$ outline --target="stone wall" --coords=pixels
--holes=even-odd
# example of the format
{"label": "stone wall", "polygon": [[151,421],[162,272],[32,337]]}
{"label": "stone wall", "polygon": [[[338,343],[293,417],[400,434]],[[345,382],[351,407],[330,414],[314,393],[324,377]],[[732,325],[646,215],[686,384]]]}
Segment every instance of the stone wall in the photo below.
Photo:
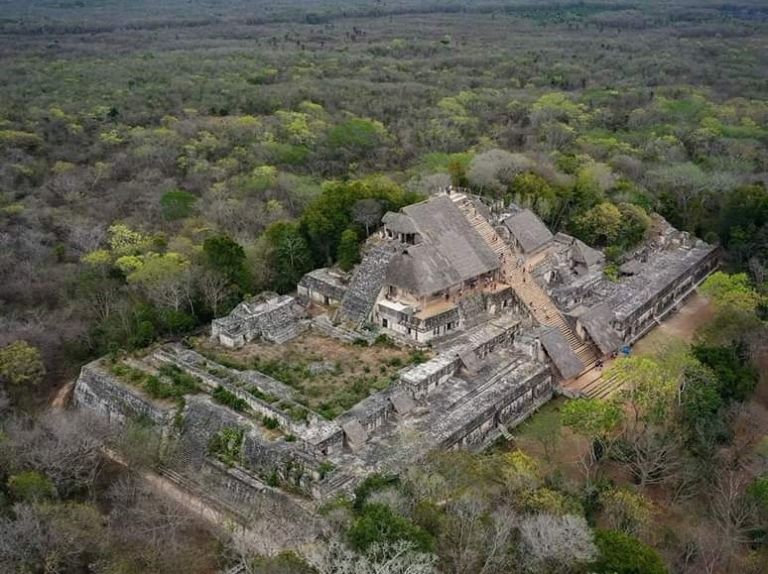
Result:
{"label": "stone wall", "polygon": [[712,250],[699,262],[681,273],[663,289],[655,294],[653,298],[635,309],[625,317],[618,318],[612,325],[623,338],[625,343],[630,344],[639,339],[669,313],[683,300],[711,273],[718,267],[718,254],[717,250]]}
{"label": "stone wall", "polygon": [[250,530],[262,531],[263,536],[272,538],[273,544],[264,544],[263,548],[276,547],[286,549],[293,549],[313,541],[321,534],[322,522],[311,510],[311,505],[275,488],[270,487],[258,478],[241,469],[228,467],[215,460],[208,460],[201,470],[201,481],[208,486],[215,495],[236,509],[238,515],[244,518]]}
{"label": "stone wall", "polygon": [[410,367],[400,373],[399,384],[410,392],[414,398],[420,399],[456,374],[460,366],[460,359],[456,353],[443,353],[424,363]]}
{"label": "stone wall", "polygon": [[109,373],[99,360],[86,365],[82,368],[74,389],[73,402],[76,407],[90,410],[105,418],[111,423],[122,425],[129,420],[139,418],[147,420],[161,429],[165,428],[173,418],[176,408],[172,403],[164,403],[152,400],[144,395],[140,391],[126,383],[119,381],[117,377]]}
{"label": "stone wall", "polygon": [[496,383],[503,391],[496,402],[482,411],[478,412],[461,427],[457,429],[445,439],[442,446],[446,448],[474,447],[483,446],[496,438],[499,434],[498,428],[499,424],[514,426],[520,423],[542,405],[552,398],[554,391],[553,378],[550,369],[543,369],[532,377],[522,382],[517,382],[513,379],[507,382],[505,374],[500,374]]}

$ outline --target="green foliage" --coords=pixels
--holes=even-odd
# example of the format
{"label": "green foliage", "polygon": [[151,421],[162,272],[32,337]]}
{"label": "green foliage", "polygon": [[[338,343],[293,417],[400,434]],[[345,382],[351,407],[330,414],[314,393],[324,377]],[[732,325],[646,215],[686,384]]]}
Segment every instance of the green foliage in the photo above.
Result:
{"label": "green foliage", "polygon": [[765,232],[768,225],[768,191],[763,184],[757,184],[737,188],[728,194],[724,200],[724,205],[719,215],[719,234],[724,246],[741,261],[745,261],[748,257],[759,257],[764,260],[768,257],[768,237]]}
{"label": "green foliage", "polygon": [[526,437],[530,437],[541,445],[544,451],[545,460],[550,461],[557,448],[561,433],[561,424],[560,415],[555,411],[551,409],[545,409],[534,414],[525,425],[522,430]]}
{"label": "green foliage", "polygon": [[269,261],[274,274],[273,285],[278,292],[288,292],[294,289],[296,284],[301,277],[312,268],[312,254],[308,244],[301,231],[298,222],[278,221],[269,226],[266,230],[264,236],[271,249]]}
{"label": "green foliage", "polygon": [[399,478],[395,475],[373,474],[365,478],[355,489],[355,495],[353,507],[357,510],[361,510],[367,502],[370,495],[376,492],[399,484]]}
{"label": "green foliage", "polygon": [[579,399],[566,402],[561,411],[562,424],[571,428],[576,432],[590,439],[596,439],[608,435],[619,425],[622,419],[622,411],[616,404],[598,399]]}
{"label": "green foliage", "polygon": [[[262,418],[262,422],[264,426],[268,429],[273,430],[279,428],[280,424],[276,418],[264,415]],[[241,409],[236,409],[239,410]]]}
{"label": "green foliage", "polygon": [[618,240],[622,226],[621,212],[614,204],[604,202],[587,211],[582,215],[575,218],[572,225],[574,234],[587,244],[602,247],[615,243]]}
{"label": "green foliage", "polygon": [[753,312],[760,302],[761,298],[752,285],[747,275],[743,273],[735,274],[729,274],[721,271],[717,271],[706,279],[699,289],[706,296],[711,298],[717,306],[727,311],[746,312]]}
{"label": "green foliage", "polygon": [[359,244],[357,232],[353,229],[347,229],[341,234],[337,252],[337,261],[341,269],[345,271],[351,270],[355,264],[359,262],[360,257],[359,250]]}
{"label": "green foliage", "polygon": [[45,368],[39,350],[25,341],[19,340],[0,348],[0,380],[4,380],[13,385],[34,385],[41,382],[45,374]]}
{"label": "green foliage", "polygon": [[175,364],[164,364],[157,370],[161,375],[168,378],[176,389],[183,394],[190,394],[199,392],[200,388],[200,379],[196,376],[187,373]]}
{"label": "green foliage", "polygon": [[332,462],[326,460],[319,464],[318,470],[321,479],[328,475],[328,474],[334,470],[335,466]]}
{"label": "green foliage", "polygon": [[195,377],[183,372],[180,368],[174,365],[163,365],[158,371],[160,376],[156,376],[127,364],[123,361],[118,361],[110,364],[110,372],[121,379],[141,389],[154,399],[181,399],[184,395],[199,392],[199,380]]}
{"label": "green foliage", "polygon": [[758,507],[760,512],[761,512],[768,516],[768,475],[764,475],[755,478],[750,484],[747,489],[748,495],[754,500]]}
{"label": "green foliage", "polygon": [[242,289],[247,292],[250,282],[250,275],[247,270],[245,253],[241,245],[225,235],[218,235],[206,239],[203,243],[203,254],[208,265],[220,273]]}
{"label": "green foliage", "polygon": [[685,434],[690,449],[699,456],[704,457],[711,456],[716,445],[728,438],[728,431],[722,411],[726,403],[721,392],[721,386],[715,373],[710,369],[702,365],[697,365],[687,368],[685,375],[685,383],[681,391],[679,415],[682,430]]}
{"label": "green foliage", "polygon": [[347,534],[350,545],[358,551],[365,551],[372,545],[376,543],[390,543],[402,540],[412,542],[417,550],[424,552],[430,552],[434,546],[434,540],[430,534],[404,517],[397,514],[387,506],[380,504],[367,504],[362,509],[359,515],[350,528]]}
{"label": "green foliage", "polygon": [[248,390],[253,396],[270,404],[275,402],[279,399],[276,396],[266,393],[255,387],[253,387]]}
{"label": "green foliage", "polygon": [[589,565],[590,571],[596,574],[667,574],[668,571],[661,558],[653,549],[627,534],[615,531],[598,529],[595,533],[595,542],[599,551],[599,557],[596,561]]}
{"label": "green foliage", "polygon": [[44,475],[36,471],[25,471],[12,475],[8,478],[7,484],[10,494],[17,500],[26,502],[41,501],[41,500],[55,497],[55,488],[52,482]]}
{"label": "green foliage", "polygon": [[639,535],[649,527],[651,523],[653,508],[651,502],[642,495],[626,489],[614,489],[604,492],[601,496],[605,519],[612,529],[632,535]]}
{"label": "green foliage", "polygon": [[359,118],[352,118],[336,125],[329,130],[327,136],[327,143],[332,150],[342,154],[343,159],[350,160],[361,159],[378,145],[386,135],[386,130],[380,122]]}
{"label": "green foliage", "polygon": [[184,190],[172,190],[164,193],[160,200],[160,204],[163,216],[167,220],[173,220],[182,219],[190,216],[193,212],[194,205],[197,200],[196,196]]}
{"label": "green foliage", "polygon": [[242,455],[242,447],[245,430],[237,427],[224,427],[213,435],[210,440],[208,446],[208,452],[226,464],[232,466],[241,463]]}
{"label": "green foliage", "polygon": [[376,199],[380,201],[384,210],[395,210],[421,199],[419,195],[405,192],[390,179],[383,177],[367,177],[369,178],[340,182],[330,182],[324,185],[321,194],[310,203],[301,218],[301,227],[315,253],[315,259],[318,264],[325,264],[332,261],[332,255],[336,254],[342,233],[353,225],[353,210],[356,202],[367,199]]}
{"label": "green foliage", "polygon": [[758,375],[756,370],[750,363],[746,349],[742,344],[736,343],[729,346],[715,346],[697,345],[692,348],[692,355],[704,365],[713,371],[718,383],[718,392],[723,401],[743,401],[751,395],[757,385]]}
{"label": "green foliage", "polygon": [[651,218],[643,207],[634,204],[624,203],[620,203],[618,206],[621,216],[621,227],[618,235],[617,242],[620,246],[626,249],[634,246],[640,243],[646,236],[651,226]]}
{"label": "green foliage", "polygon": [[243,399],[237,396],[223,387],[219,385],[211,394],[212,398],[217,402],[239,412],[243,412],[249,410],[248,403]]}

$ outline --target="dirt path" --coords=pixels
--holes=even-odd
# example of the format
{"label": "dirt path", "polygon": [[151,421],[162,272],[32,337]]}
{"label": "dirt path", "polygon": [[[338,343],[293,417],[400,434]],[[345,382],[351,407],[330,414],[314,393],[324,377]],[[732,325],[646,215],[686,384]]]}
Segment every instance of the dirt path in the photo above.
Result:
{"label": "dirt path", "polygon": [[713,318],[715,311],[709,300],[695,292],[677,312],[670,316],[634,345],[634,352],[640,354],[648,354],[656,352],[658,345],[663,343],[664,339],[673,338],[680,339],[688,343],[692,342],[698,329],[699,329]]}
{"label": "dirt path", "polygon": [[52,399],[50,405],[51,408],[58,409],[62,409],[67,407],[71,399],[75,384],[75,381],[70,381],[57,390]]}

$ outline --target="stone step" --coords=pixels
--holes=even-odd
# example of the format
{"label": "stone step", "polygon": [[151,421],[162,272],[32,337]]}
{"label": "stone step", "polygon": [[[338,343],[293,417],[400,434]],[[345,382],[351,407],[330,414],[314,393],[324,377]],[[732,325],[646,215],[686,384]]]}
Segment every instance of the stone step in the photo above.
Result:
{"label": "stone step", "polygon": [[597,371],[598,376],[582,387],[581,392],[586,396],[590,398],[598,398],[602,399],[606,398],[623,387],[625,381],[620,377],[615,374],[608,377],[603,376],[603,371]]}
{"label": "stone step", "polygon": [[[543,323],[558,329],[574,352],[585,367],[594,363],[596,356],[593,348],[578,337],[573,331],[557,308],[546,293],[536,285],[532,277],[524,275],[521,269],[507,269],[508,282],[523,300],[524,304],[532,304],[538,310],[543,310],[546,318]],[[470,223],[493,251],[507,260],[509,268],[518,257],[512,250],[501,238],[487,219],[480,214],[466,195],[453,193],[451,197]]]}
{"label": "stone step", "polygon": [[378,245],[369,251],[355,270],[337,313],[337,318],[350,323],[356,328],[360,327],[370,314],[383,284],[389,263],[399,249],[396,241],[389,241]]}

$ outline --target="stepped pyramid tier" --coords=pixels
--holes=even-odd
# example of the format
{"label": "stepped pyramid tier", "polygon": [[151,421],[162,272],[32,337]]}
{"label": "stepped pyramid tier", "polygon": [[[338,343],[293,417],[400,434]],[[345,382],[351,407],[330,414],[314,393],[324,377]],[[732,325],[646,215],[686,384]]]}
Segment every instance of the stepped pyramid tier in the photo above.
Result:
{"label": "stepped pyramid tier", "polygon": [[260,337],[270,341],[279,342],[285,342],[300,332],[300,328],[296,325],[297,321],[305,316],[305,311],[302,305],[293,297],[286,295],[278,295],[271,293],[265,293],[241,303],[226,317],[214,319],[211,325],[211,337],[222,345],[232,348],[241,347],[246,343]]}
{"label": "stepped pyramid tier", "polygon": [[376,301],[384,285],[386,273],[390,263],[400,250],[399,243],[392,241],[384,241],[375,245],[366,253],[361,262],[355,269],[337,312],[336,319],[359,327],[367,320]]}

